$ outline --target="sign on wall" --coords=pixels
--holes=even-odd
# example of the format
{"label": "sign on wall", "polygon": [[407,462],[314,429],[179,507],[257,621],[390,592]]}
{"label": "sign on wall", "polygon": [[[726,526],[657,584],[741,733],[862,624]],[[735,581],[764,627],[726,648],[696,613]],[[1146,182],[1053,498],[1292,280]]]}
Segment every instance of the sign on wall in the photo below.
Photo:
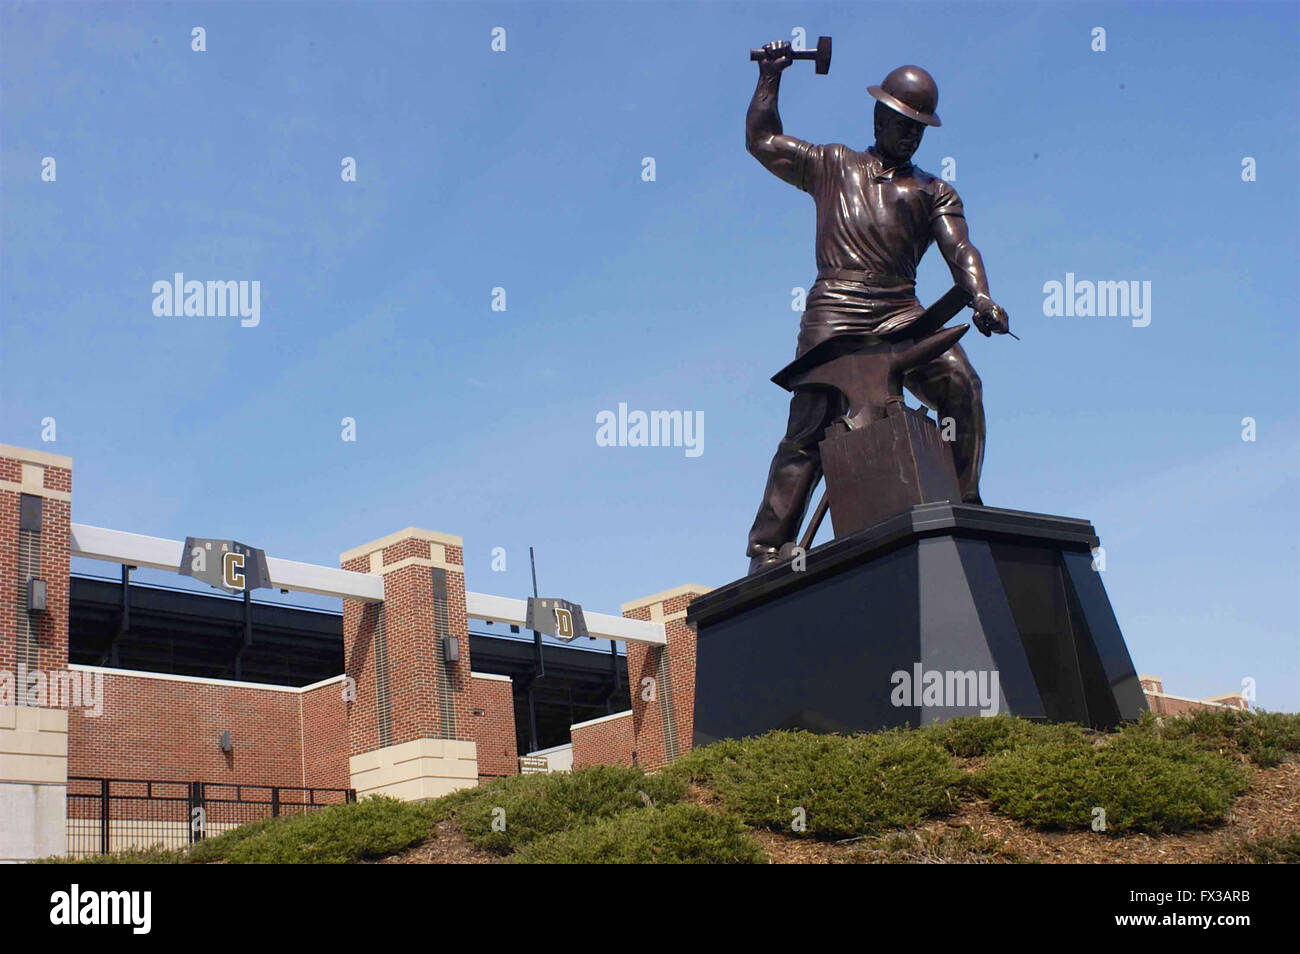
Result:
{"label": "sign on wall", "polygon": [[234,541],[186,537],[179,574],[193,577],[222,590],[233,593],[272,586],[265,551]]}
{"label": "sign on wall", "polygon": [[588,637],[588,632],[581,605],[561,599],[530,597],[527,602],[526,627],[546,635],[553,636],[567,642],[579,637]]}

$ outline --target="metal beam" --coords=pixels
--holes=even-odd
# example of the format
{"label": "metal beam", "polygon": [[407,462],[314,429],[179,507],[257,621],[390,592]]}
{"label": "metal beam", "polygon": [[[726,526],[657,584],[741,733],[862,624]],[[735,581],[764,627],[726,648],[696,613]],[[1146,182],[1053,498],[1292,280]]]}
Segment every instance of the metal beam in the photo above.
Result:
{"label": "metal beam", "polygon": [[[71,527],[71,556],[175,572],[179,572],[184,542],[74,523]],[[277,588],[381,603],[385,597],[383,576],[268,557],[267,561],[273,586]],[[627,619],[620,616],[584,611],[589,635],[596,638],[664,646],[667,642],[663,623]],[[467,615],[472,618],[526,626],[526,600],[466,592]]]}
{"label": "metal beam", "polygon": [[[71,527],[71,556],[179,572],[184,542],[73,523]],[[380,603],[384,597],[384,584],[382,576],[359,573],[333,568],[268,557],[267,562],[273,585],[277,588]]]}
{"label": "metal beam", "polygon": [[[596,638],[661,646],[668,644],[663,623],[634,620],[601,613],[583,611],[589,635]],[[471,618],[525,626],[527,601],[471,592],[466,592],[466,614]]]}

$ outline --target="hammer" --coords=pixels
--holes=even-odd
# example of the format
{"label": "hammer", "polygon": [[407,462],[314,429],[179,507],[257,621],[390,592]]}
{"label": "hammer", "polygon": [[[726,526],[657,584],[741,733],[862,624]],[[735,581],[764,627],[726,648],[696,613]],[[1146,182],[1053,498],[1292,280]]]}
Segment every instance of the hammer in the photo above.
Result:
{"label": "hammer", "polygon": [[[815,50],[808,50],[790,51],[789,56],[795,60],[815,60],[815,73],[822,75],[828,74],[832,52],[832,39],[828,36],[819,36]],[[758,61],[767,58],[767,52],[762,49],[751,49],[749,57],[750,61]]]}

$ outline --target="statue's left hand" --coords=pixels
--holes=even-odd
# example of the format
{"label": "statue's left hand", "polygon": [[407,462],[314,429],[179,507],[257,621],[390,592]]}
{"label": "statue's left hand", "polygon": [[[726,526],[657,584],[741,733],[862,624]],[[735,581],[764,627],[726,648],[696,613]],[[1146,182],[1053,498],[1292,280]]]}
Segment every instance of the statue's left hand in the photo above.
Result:
{"label": "statue's left hand", "polygon": [[973,321],[980,333],[987,337],[994,333],[999,334],[1009,334],[1009,317],[1004,309],[992,302],[988,302],[976,309]]}

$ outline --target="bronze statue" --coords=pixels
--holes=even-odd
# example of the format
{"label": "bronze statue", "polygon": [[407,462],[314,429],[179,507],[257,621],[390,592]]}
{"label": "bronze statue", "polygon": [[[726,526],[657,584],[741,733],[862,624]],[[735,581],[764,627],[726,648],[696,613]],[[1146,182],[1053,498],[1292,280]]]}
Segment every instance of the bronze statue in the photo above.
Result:
{"label": "bronze statue", "polygon": [[[981,255],[969,240],[962,202],[950,184],[910,164],[926,126],[939,126],[937,85],[928,72],[916,66],[899,67],[868,91],[875,100],[875,145],[862,153],[842,144],[816,145],[785,135],[777,106],[780,76],[795,58],[789,43],[777,41],[752,54],[759,64],[759,80],[746,117],[746,147],[771,173],[814,196],[817,212],[816,247],[817,277],[808,294],[797,344],[796,363],[819,345],[844,335],[874,342],[906,338],[927,314],[915,296],[916,265],[934,241],[951,270],[960,298],[974,309],[974,324],[984,336],[1009,333],[1008,315],[990,296]],[[781,560],[781,548],[795,541],[811,496],[823,472],[821,443],[833,422],[843,422],[847,407],[843,394],[835,389],[802,387],[793,391],[786,434],[773,457],[764,497],[747,541],[751,574]],[[956,434],[952,455],[961,502],[980,504],[979,478],[986,438],[980,380],[955,337],[949,349],[905,370],[900,383],[940,417],[954,419]],[[828,39],[817,72],[829,67]]]}

